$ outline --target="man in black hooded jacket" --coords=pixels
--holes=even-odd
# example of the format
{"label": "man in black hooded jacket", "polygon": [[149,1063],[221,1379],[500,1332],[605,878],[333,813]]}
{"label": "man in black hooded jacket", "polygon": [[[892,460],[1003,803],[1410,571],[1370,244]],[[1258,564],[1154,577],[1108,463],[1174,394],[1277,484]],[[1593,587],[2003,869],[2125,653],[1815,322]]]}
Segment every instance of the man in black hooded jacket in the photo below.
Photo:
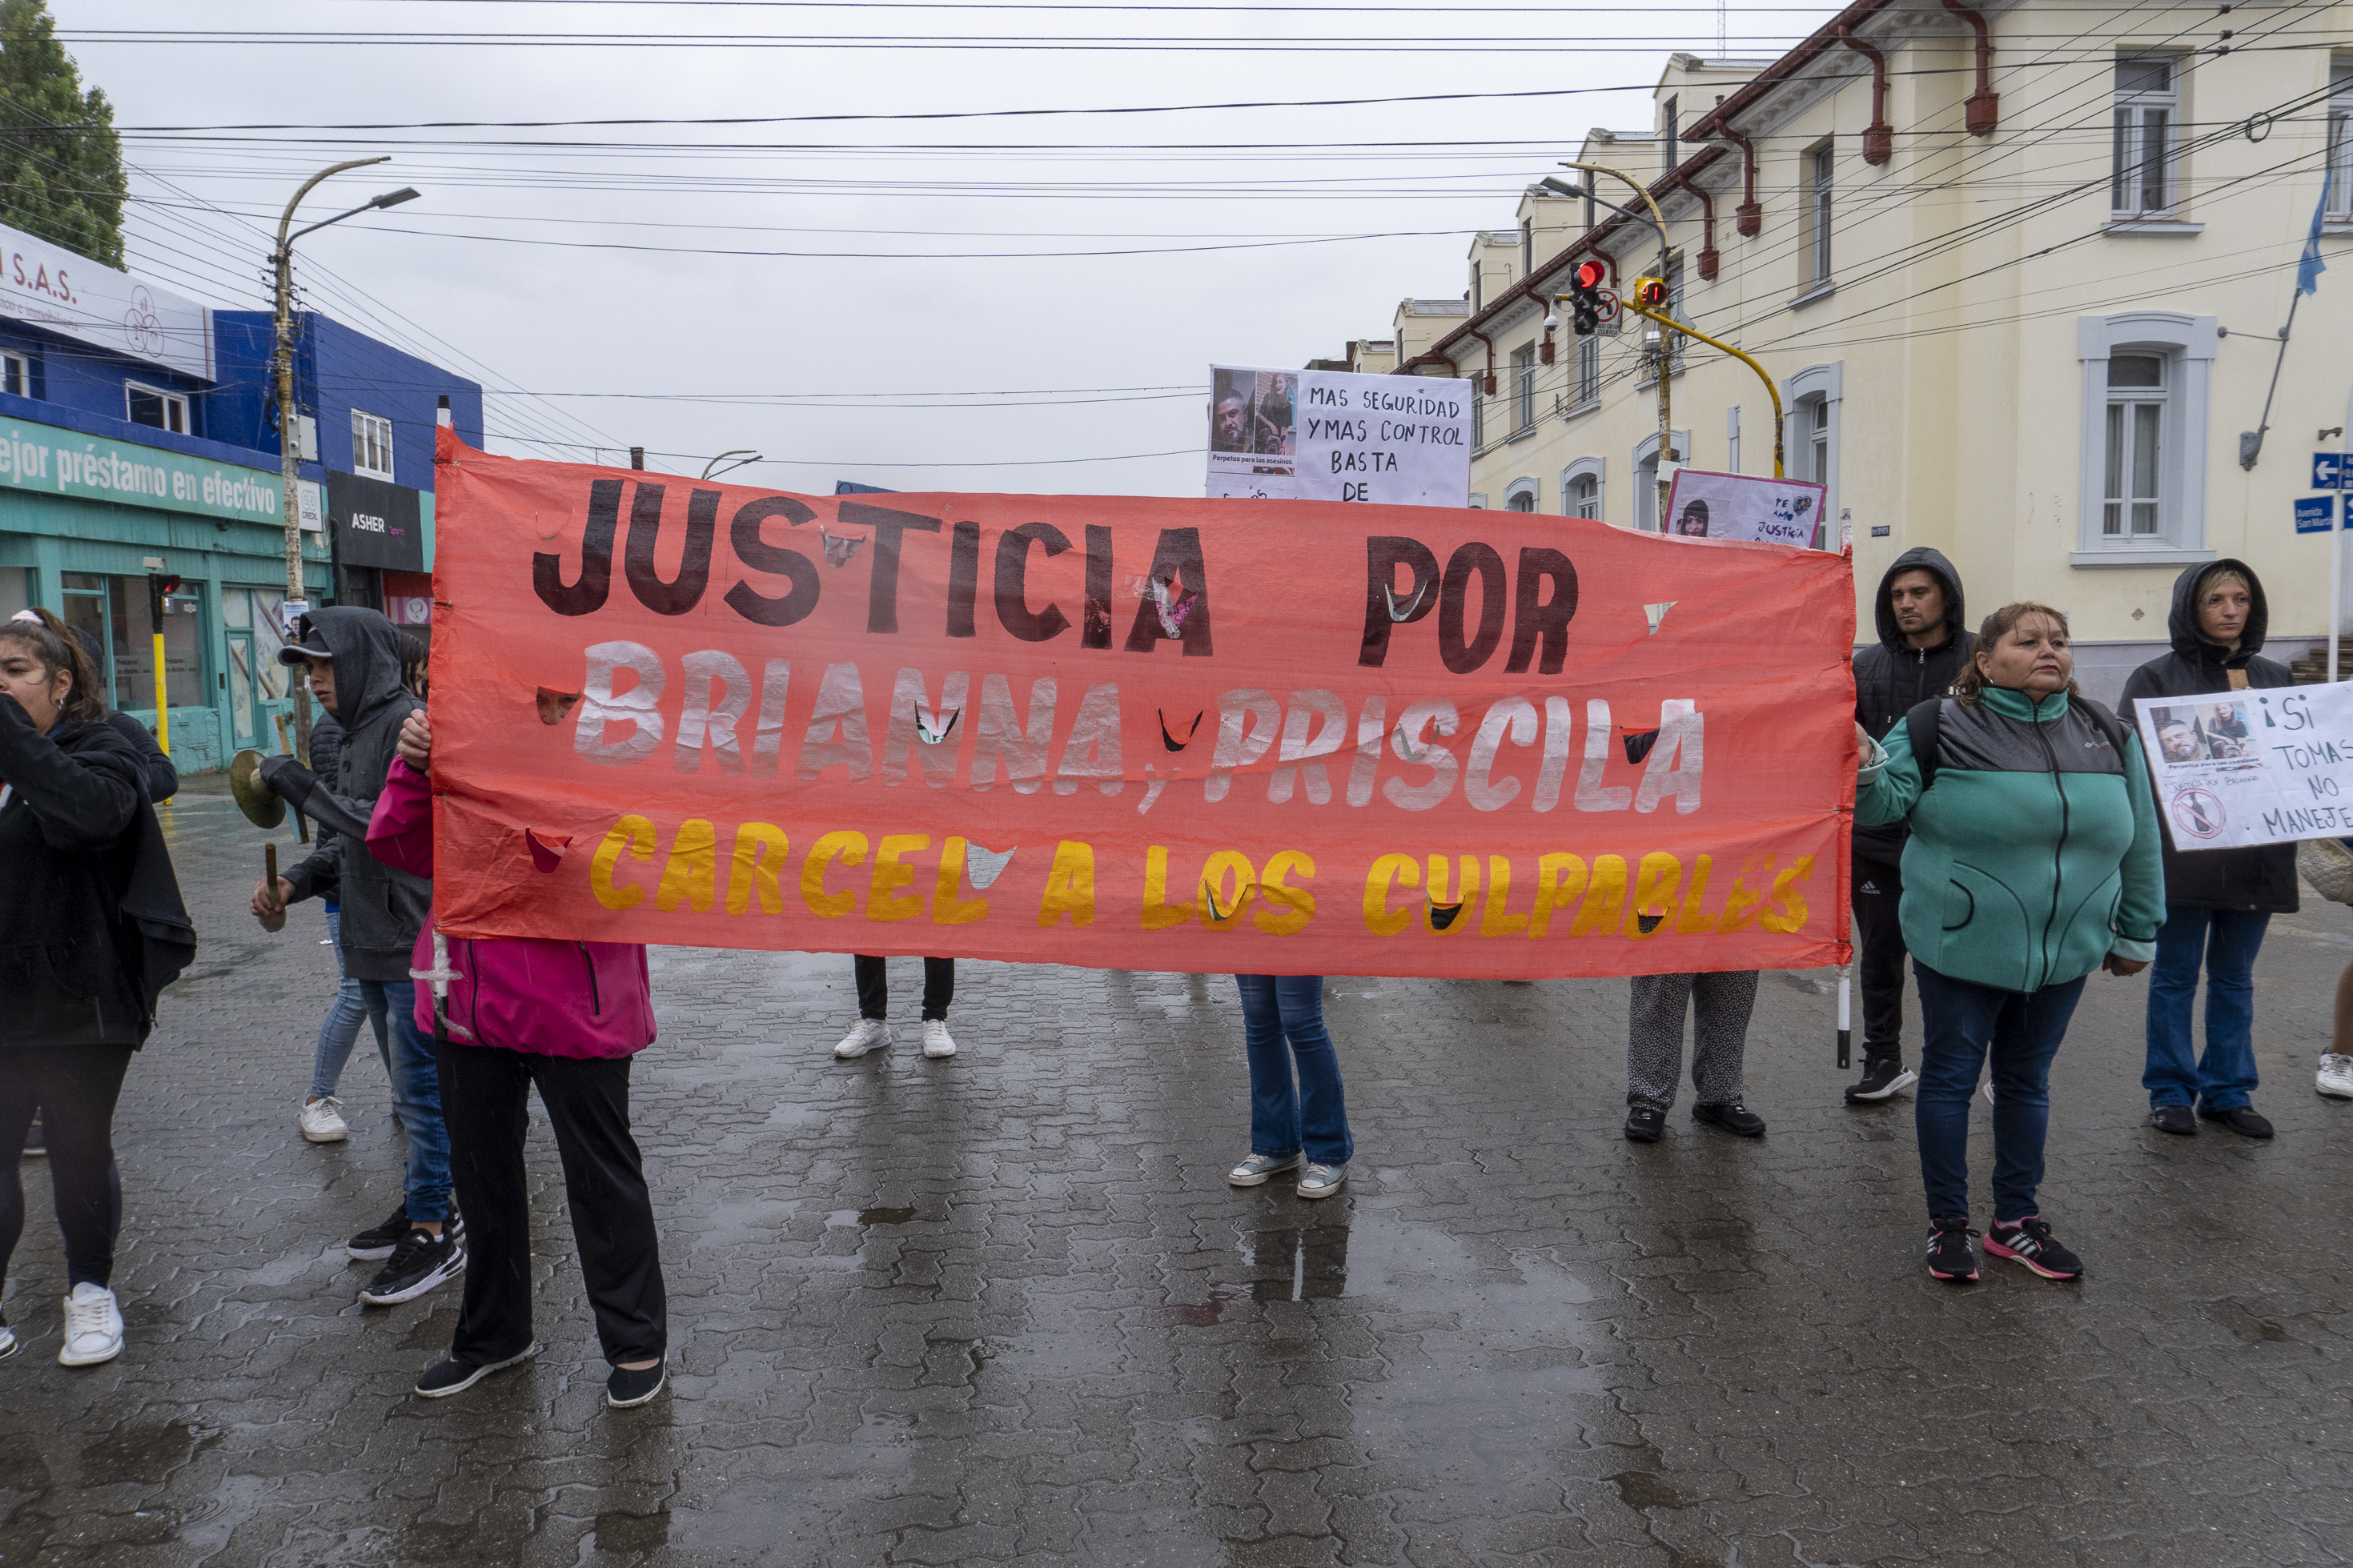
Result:
{"label": "man in black hooded jacket", "polygon": [[257,887],[252,905],[259,915],[322,892],[339,892],[342,970],[385,1006],[387,1023],[386,1066],[396,1111],[408,1137],[404,1203],[386,1221],[353,1237],[345,1248],[353,1258],[389,1260],[360,1294],[369,1305],[390,1305],[422,1294],[460,1273],[465,1260],[461,1229],[450,1215],[449,1151],[432,1046],[418,1036],[414,1020],[413,949],[430,907],[431,884],[376,861],[364,847],[375,800],[381,795],[403,722],[424,703],[404,686],[396,628],[379,611],[332,605],[304,616],[301,637],[280,650],[280,661],[307,672],[312,690],[344,731],[333,777],[316,776],[287,756],[266,759],[260,771],[272,788],[325,828],[313,853],[282,875],[277,888]]}
{"label": "man in black hooded jacket", "polygon": [[[1924,547],[1904,552],[1883,574],[1874,601],[1878,644],[1854,658],[1855,720],[1875,739],[1883,739],[1918,703],[1947,693],[1974,652],[1976,638],[1965,626],[1962,586],[1957,574],[1941,552]],[[1903,965],[1907,952],[1898,921],[1905,827],[1855,827],[1851,844],[1854,942],[1860,960],[1865,1044],[1862,1079],[1844,1093],[1849,1104],[1883,1101],[1917,1079],[1902,1062]]]}

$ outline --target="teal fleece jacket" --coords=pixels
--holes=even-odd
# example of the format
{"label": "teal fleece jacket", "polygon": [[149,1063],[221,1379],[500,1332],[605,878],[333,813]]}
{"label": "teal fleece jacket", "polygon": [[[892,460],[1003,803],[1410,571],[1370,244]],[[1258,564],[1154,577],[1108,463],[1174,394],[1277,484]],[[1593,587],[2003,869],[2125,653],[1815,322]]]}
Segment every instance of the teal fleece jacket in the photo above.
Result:
{"label": "teal fleece jacket", "polygon": [[2035,702],[2021,692],[1989,687],[1975,704],[1942,700],[1936,778],[1924,795],[1908,722],[1897,724],[1883,739],[1884,759],[1859,773],[1855,821],[1860,826],[1907,823],[1899,922],[1910,953],[1942,974],[2026,993],[2075,979],[2100,966],[2108,955],[2147,962],[2166,913],[2158,828],[2150,784],[2137,736],[2128,735],[2122,757],[2095,721],[2063,692]]}

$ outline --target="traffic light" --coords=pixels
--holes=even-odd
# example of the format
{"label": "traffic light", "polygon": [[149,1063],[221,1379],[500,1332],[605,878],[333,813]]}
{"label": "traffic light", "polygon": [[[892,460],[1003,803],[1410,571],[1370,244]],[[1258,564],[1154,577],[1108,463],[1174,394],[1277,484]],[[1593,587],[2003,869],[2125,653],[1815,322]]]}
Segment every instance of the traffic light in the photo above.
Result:
{"label": "traffic light", "polygon": [[1632,303],[1642,309],[1655,311],[1665,308],[1667,301],[1667,287],[1663,280],[1655,277],[1642,277],[1636,280],[1631,296]]}
{"label": "traffic light", "polygon": [[178,592],[181,584],[180,576],[151,573],[147,577],[152,632],[160,636],[164,631],[167,600],[170,595]]}
{"label": "traffic light", "polygon": [[1599,329],[1599,294],[1607,277],[1607,265],[1599,259],[1588,258],[1577,265],[1572,276],[1571,302],[1574,331],[1580,337],[1591,335]]}

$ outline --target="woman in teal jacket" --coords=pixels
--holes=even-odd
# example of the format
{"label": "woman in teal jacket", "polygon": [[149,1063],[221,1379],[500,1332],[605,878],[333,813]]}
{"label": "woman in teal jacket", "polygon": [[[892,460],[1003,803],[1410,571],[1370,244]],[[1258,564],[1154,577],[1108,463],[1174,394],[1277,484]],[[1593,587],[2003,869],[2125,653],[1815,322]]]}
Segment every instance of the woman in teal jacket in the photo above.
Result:
{"label": "woman in teal jacket", "polygon": [[1919,984],[1926,1044],[1915,1111],[1929,1217],[1928,1268],[1937,1279],[1974,1280],[1967,1162],[1968,1101],[1990,1053],[1994,1093],[1994,1207],[1985,1249],[2053,1279],[2080,1278],[2082,1262],[2057,1241],[2036,1206],[2049,1115],[2048,1070],[2091,971],[2126,976],[2147,967],[2166,913],[2158,823],[2137,740],[2073,685],[2066,617],[2040,604],[2014,604],[1988,617],[1953,696],[1918,706],[1877,745],[1862,731],[1855,822],[1865,826],[1907,823],[1899,920]]}

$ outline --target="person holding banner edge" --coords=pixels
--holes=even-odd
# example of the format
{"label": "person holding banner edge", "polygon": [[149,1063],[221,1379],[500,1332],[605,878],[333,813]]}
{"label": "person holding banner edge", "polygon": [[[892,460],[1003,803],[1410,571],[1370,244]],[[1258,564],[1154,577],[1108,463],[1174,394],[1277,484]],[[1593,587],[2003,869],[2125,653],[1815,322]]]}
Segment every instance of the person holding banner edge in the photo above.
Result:
{"label": "person holding banner edge", "polygon": [[[1963,583],[1947,559],[1931,547],[1905,551],[1883,574],[1874,608],[1879,644],[1858,654],[1853,662],[1856,721],[1873,741],[1882,740],[1920,701],[1948,694],[1974,650],[1975,637],[1965,627]],[[1905,886],[1901,863],[1907,832],[1901,823],[1870,828],[1857,819],[1852,837],[1852,906],[1862,1002],[1865,1047],[1862,1079],[1844,1091],[1849,1105],[1883,1102],[1917,1080],[1902,1064],[1905,939],[1897,911]]]}
{"label": "person holding banner edge", "polygon": [[[2294,843],[2181,851],[2168,826],[2162,847],[2167,905],[2147,1003],[2145,1086],[2150,1096],[2150,1125],[2168,1133],[2194,1136],[2202,1119],[2253,1139],[2270,1140],[2274,1129],[2249,1102],[2259,1079],[2253,1044],[2253,968],[2272,915],[2298,910],[2298,884]],[[2138,667],[2126,682],[2119,714],[2133,725],[2141,701],[2289,687],[2294,679],[2284,665],[2259,657],[2267,631],[2267,604],[2259,577],[2241,561],[2226,559],[2184,569],[2175,584],[2168,626],[2173,651]],[[2196,1052],[2193,1008],[2201,966],[2206,983],[2205,1051]]]}
{"label": "person holding banner edge", "polygon": [[2092,970],[2129,976],[2148,965],[2165,917],[2165,891],[2153,792],[2137,738],[2074,686],[2066,617],[2049,606],[2020,602],[1989,616],[1954,696],[1922,702],[1879,743],[1858,723],[1857,823],[1908,825],[1907,888],[1898,910],[1920,990],[1926,1039],[1915,1119],[1930,1228],[1926,1262],[1931,1277],[1954,1283],[1977,1279],[1967,1156],[1970,1098],[1989,1059],[1995,1083],[1993,1211],[1985,1250],[2046,1278],[2070,1281],[2084,1274],[2082,1260],[2057,1240],[2038,1205],[2050,1110],[2049,1068]]}

